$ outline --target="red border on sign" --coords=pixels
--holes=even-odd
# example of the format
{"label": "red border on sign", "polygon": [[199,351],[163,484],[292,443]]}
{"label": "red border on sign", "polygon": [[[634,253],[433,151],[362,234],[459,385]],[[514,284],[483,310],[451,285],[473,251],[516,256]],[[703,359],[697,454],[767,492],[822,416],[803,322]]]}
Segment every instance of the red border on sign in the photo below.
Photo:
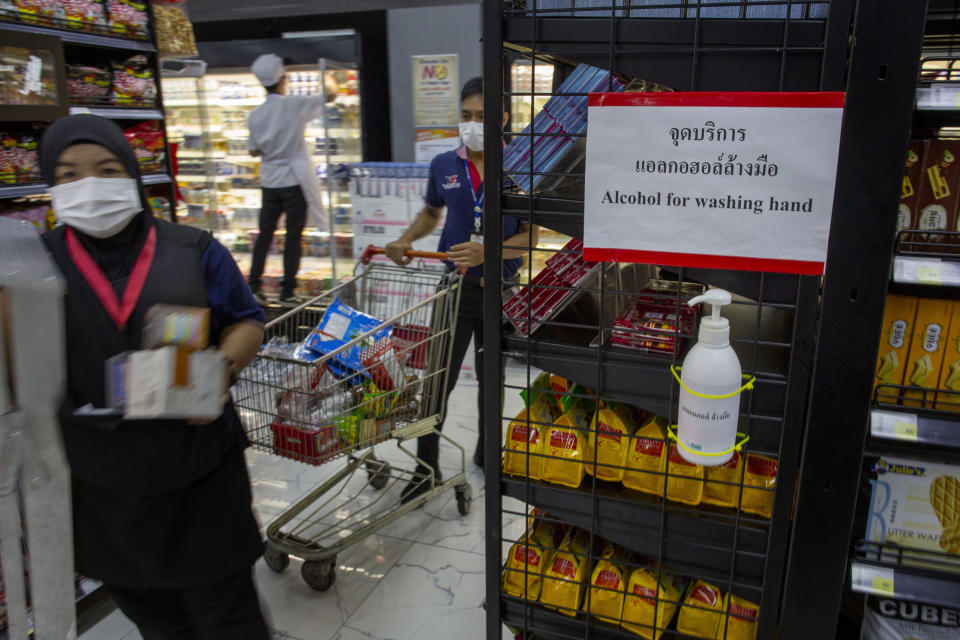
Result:
{"label": "red border on sign", "polygon": [[593,262],[627,262],[682,267],[769,272],[819,276],[824,274],[824,263],[820,262],[714,255],[689,254],[623,249],[585,248],[583,250],[583,260]]}
{"label": "red border on sign", "polygon": [[607,93],[588,93],[589,107],[618,106],[712,107],[768,107],[791,108],[843,108],[845,97],[845,92],[629,92]]}

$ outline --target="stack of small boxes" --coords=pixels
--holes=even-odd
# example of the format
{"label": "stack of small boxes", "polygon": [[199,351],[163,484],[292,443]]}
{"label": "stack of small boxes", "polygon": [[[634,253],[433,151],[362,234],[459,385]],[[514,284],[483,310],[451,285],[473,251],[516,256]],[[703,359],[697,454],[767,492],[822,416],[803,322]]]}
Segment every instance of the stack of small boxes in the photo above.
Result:
{"label": "stack of small boxes", "polygon": [[951,252],[960,242],[957,236],[928,233],[936,231],[960,231],[960,221],[957,214],[960,197],[960,140],[952,139],[917,140],[910,141],[905,165],[898,219],[898,231],[913,229],[928,232],[923,234],[907,234],[902,245],[904,250],[927,252]]}
{"label": "stack of small boxes", "polygon": [[[890,295],[887,299],[883,322],[881,340],[874,380],[874,389],[883,384],[896,386],[878,390],[878,400],[882,403],[960,412],[960,356],[960,302]],[[909,388],[895,388],[901,385]]]}

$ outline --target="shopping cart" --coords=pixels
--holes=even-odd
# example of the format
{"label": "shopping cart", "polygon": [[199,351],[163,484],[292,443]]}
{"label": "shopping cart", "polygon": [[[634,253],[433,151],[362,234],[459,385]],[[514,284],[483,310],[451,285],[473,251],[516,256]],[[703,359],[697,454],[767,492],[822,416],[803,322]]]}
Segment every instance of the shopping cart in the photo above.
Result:
{"label": "shopping cart", "polygon": [[[235,402],[254,448],[317,466],[342,458],[344,466],[272,521],[266,531],[265,561],[272,570],[284,571],[291,555],[304,560],[300,574],[310,587],[324,592],[335,583],[336,555],[452,487],[461,515],[470,511],[471,489],[467,482],[465,449],[438,430],[445,414],[447,383],[462,277],[442,269],[400,267],[389,264],[369,264],[373,250],[369,250],[355,270],[354,277],[267,324],[265,346],[234,387]],[[303,362],[293,350],[314,332],[329,307],[337,301],[383,321],[377,326],[350,338],[342,346],[312,362]],[[429,474],[400,468],[424,463],[409,448],[410,441],[429,433],[437,433],[459,451],[459,472],[443,479],[428,466]],[[402,466],[376,458],[372,446],[389,440],[397,442]],[[397,489],[412,481],[425,492],[403,505]],[[408,252],[411,257],[446,257],[441,254]]]}

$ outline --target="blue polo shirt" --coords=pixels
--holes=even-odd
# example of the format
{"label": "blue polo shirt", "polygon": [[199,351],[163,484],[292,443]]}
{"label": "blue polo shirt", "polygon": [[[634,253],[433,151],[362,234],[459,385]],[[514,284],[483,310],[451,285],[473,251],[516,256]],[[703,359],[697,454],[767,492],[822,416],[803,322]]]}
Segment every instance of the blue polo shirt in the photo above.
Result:
{"label": "blue polo shirt", "polygon": [[[437,251],[446,252],[450,247],[469,241],[475,227],[474,214],[474,198],[470,193],[470,184],[465,163],[467,157],[465,146],[439,155],[430,162],[428,189],[424,200],[427,206],[437,209],[447,207],[446,220]],[[516,235],[520,232],[520,220],[513,216],[502,216],[503,240]],[[504,278],[510,278],[517,272],[522,264],[522,257],[504,261]],[[476,276],[483,276],[483,266],[469,268],[467,273]],[[482,190],[482,184],[473,183],[478,197]],[[447,265],[453,267],[452,262]]]}

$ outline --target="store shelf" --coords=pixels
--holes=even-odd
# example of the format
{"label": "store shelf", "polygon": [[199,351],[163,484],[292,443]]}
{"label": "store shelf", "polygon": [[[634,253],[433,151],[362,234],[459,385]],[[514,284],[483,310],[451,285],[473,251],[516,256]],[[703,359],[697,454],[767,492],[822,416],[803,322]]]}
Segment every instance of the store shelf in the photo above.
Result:
{"label": "store shelf", "polygon": [[47,189],[47,185],[42,183],[31,183],[29,184],[7,185],[0,185],[0,199],[7,199],[35,195],[40,195],[46,193]]}
{"label": "store shelf", "polygon": [[897,285],[919,285],[925,287],[960,287],[960,261],[947,260],[934,257],[895,256],[894,260],[893,275],[893,283]]}
{"label": "store shelf", "polygon": [[724,588],[731,577],[730,567],[734,566],[733,591],[753,601],[758,601],[763,580],[764,559],[770,524],[743,513],[738,524],[735,510],[704,506],[692,507],[662,500],[658,497],[626,489],[619,485],[597,481],[596,497],[593,493],[589,476],[580,488],[575,489],[504,475],[501,481],[502,493],[542,509],[563,522],[593,530],[596,534],[644,556],[659,558],[676,574],[708,580]]}
{"label": "store shelf", "polygon": [[161,173],[145,174],[141,178],[141,182],[146,186],[161,184],[167,184],[173,182],[172,178],[169,175]]}
{"label": "store shelf", "polygon": [[[527,16],[510,17],[503,20],[503,39],[506,47],[525,52],[534,46],[542,58],[570,61],[608,68],[613,60],[613,71],[630,76],[654,80],[678,90],[691,90],[695,81],[696,90],[768,90],[775,85],[781,71],[784,32],[788,34],[787,51],[791,85],[799,87],[818,86],[823,44],[827,34],[825,20],[708,19],[692,20],[646,18],[641,20],[577,17],[545,17],[541,15],[534,20]],[[690,72],[696,63],[696,77]],[[615,47],[611,53],[611,39]]]}
{"label": "store shelf", "polygon": [[99,47],[149,52],[156,52],[156,47],[148,40],[139,40],[88,33],[77,30],[52,28],[4,20],[0,20],[0,29],[58,37],[66,43],[78,44]]}
{"label": "store shelf", "polygon": [[540,196],[512,195],[504,194],[502,201],[502,207],[503,215],[515,216],[524,222],[538,225],[568,236],[583,239],[583,201],[556,197]]}
{"label": "store shelf", "polygon": [[152,120],[159,120],[164,119],[164,114],[160,111],[156,109],[129,108],[121,107],[95,107],[73,106],[69,108],[72,115],[81,114],[90,114],[106,118],[113,119]]}
{"label": "store shelf", "polygon": [[871,413],[870,433],[873,438],[904,443],[931,445],[945,448],[960,449],[960,413],[884,405],[875,406]]}
{"label": "store shelf", "polygon": [[[501,600],[502,619],[505,624],[527,629],[538,637],[547,640],[568,640],[574,637],[584,638],[589,637],[596,640],[636,640],[640,637],[624,629],[607,624],[594,619],[589,620],[590,635],[587,636],[588,617],[582,614],[572,617],[545,608],[535,603],[525,606],[524,601],[505,596]],[[668,636],[672,639],[686,636]],[[674,628],[674,622],[669,626]]]}
{"label": "store shelf", "polygon": [[[955,556],[951,558],[941,553],[906,550],[896,546],[863,542],[858,545],[851,567],[851,584],[853,592],[941,606],[955,607],[960,600],[960,557]],[[957,574],[935,568],[944,566],[945,561],[955,563]],[[904,564],[903,556],[910,558],[906,562],[921,563],[927,566],[911,566]]]}

